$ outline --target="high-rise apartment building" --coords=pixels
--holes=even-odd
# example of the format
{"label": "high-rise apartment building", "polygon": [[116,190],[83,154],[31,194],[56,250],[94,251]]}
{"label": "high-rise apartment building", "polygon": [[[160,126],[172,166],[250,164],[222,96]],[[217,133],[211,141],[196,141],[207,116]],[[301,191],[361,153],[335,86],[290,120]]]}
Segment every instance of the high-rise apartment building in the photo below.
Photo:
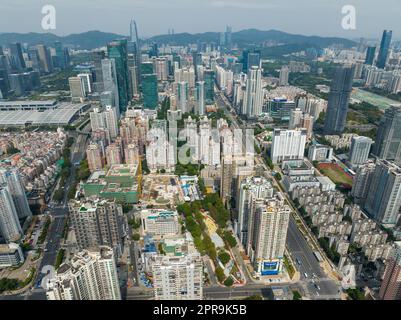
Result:
{"label": "high-rise apartment building", "polygon": [[401,242],[399,240],[393,244],[395,245],[394,256],[387,260],[384,276],[379,293],[379,297],[384,300],[401,300]]}
{"label": "high-rise apartment building", "polygon": [[355,66],[344,66],[340,67],[337,67],[335,75],[331,85],[326,116],[324,127],[323,131],[325,135],[341,135],[343,132],[345,127],[349,103],[354,75]]}
{"label": "high-rise apartment building", "polygon": [[113,248],[118,255],[121,253],[124,232],[123,227],[123,214],[121,205],[116,204],[114,201],[95,199],[97,200],[87,199],[85,200],[71,200],[69,203],[70,218],[77,242],[80,249],[97,248],[104,245]]}
{"label": "high-rise apartment building", "polygon": [[18,216],[10,190],[7,186],[0,183],[0,236],[4,239],[6,243],[18,241],[22,236],[23,234],[18,217]]}
{"label": "high-rise apartment building", "polygon": [[243,107],[242,114],[246,115],[249,118],[254,118],[262,113],[263,99],[264,99],[263,95],[262,80],[262,69],[258,67],[253,67],[249,69],[248,76],[246,84],[246,91],[243,102]]}
{"label": "high-rise apartment building", "polygon": [[372,153],[376,155],[380,159],[392,160],[398,163],[401,161],[401,134],[400,130],[401,124],[401,107],[397,106],[392,106],[384,111],[385,113],[380,122],[377,134],[373,148]]}
{"label": "high-rise apartment building", "polygon": [[18,169],[14,168],[15,169],[0,169],[0,184],[4,184],[7,185],[12,197],[17,213],[19,219],[23,219],[32,216],[32,213],[30,209],[24,187],[22,181],[18,172]]}
{"label": "high-rise apartment building", "polygon": [[273,197],[273,189],[272,185],[270,181],[263,177],[250,177],[242,181],[240,185],[239,191],[238,206],[238,219],[236,227],[237,235],[241,242],[244,247],[246,247],[248,243],[248,231],[249,223],[252,219],[255,213],[255,208],[256,200],[264,199]]}
{"label": "high-rise apartment building", "polygon": [[276,164],[284,160],[288,160],[303,159],[304,155],[305,146],[307,137],[307,131],[304,129],[287,130],[283,129],[274,129],[273,134],[272,140],[271,157],[273,163]]}
{"label": "high-rise apartment building", "polygon": [[64,263],[57,271],[55,276],[48,285],[48,289],[46,293],[48,300],[121,300],[121,295],[117,271],[117,267],[114,253],[112,249],[103,245],[96,251],[83,250],[74,255],[68,263]]}
{"label": "high-rise apartment building", "polygon": [[201,300],[203,297],[203,266],[201,256],[197,253],[193,253],[182,256],[171,256],[157,255],[152,258],[151,267],[154,281],[153,281],[155,296],[155,300]]}
{"label": "high-rise apartment building", "polygon": [[355,203],[359,204],[363,204],[366,199],[368,194],[373,173],[375,169],[375,163],[369,162],[358,167],[356,174],[354,177],[353,182],[351,193]]}
{"label": "high-rise apartment building", "polygon": [[365,208],[372,217],[380,223],[384,225],[393,226],[397,223],[399,216],[399,211],[401,204],[401,168],[395,164],[386,160],[378,160],[374,171],[372,175],[370,186],[365,204]]}
{"label": "high-rise apartment building", "polygon": [[373,140],[367,137],[359,136],[357,137],[353,137],[351,141],[351,146],[349,156],[349,161],[354,165],[360,165],[365,163],[368,159],[371,147],[372,143],[373,145]]}
{"label": "high-rise apartment building", "polygon": [[106,147],[106,152],[105,150],[106,156],[106,161],[108,166],[116,165],[118,164],[122,164],[122,160],[121,147],[116,143],[112,143]]}
{"label": "high-rise apartment building", "polygon": [[86,151],[87,158],[89,170],[92,172],[100,170],[102,170],[105,165],[105,162],[103,152],[100,146],[96,143],[90,143],[87,148]]}
{"label": "high-rise apartment building", "polygon": [[280,71],[279,74],[279,85],[282,86],[287,86],[289,83],[289,75],[290,71],[288,66],[283,66]]}

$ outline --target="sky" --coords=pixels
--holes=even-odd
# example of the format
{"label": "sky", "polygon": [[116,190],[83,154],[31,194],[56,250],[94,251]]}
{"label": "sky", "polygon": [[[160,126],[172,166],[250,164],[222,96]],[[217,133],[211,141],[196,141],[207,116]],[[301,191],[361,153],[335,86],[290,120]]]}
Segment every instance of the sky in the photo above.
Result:
{"label": "sky", "polygon": [[[47,32],[40,27],[43,16],[41,12],[44,5],[53,5],[56,10],[56,29],[48,31],[60,35],[65,35],[93,30],[97,30],[127,35],[129,31],[129,23],[132,16],[136,19],[140,37],[144,38],[167,33],[169,29],[174,28],[175,33],[187,32],[192,33],[197,33],[209,31],[224,31],[226,25],[232,25],[233,32],[245,29],[254,28],[262,30],[274,29],[296,34],[330,36],[338,36],[354,39],[359,37],[372,38],[380,38],[383,29],[392,29],[394,39],[401,39],[401,0],[0,0],[0,32]],[[342,28],[342,8],[345,4],[355,6],[356,30],[346,30]]]}

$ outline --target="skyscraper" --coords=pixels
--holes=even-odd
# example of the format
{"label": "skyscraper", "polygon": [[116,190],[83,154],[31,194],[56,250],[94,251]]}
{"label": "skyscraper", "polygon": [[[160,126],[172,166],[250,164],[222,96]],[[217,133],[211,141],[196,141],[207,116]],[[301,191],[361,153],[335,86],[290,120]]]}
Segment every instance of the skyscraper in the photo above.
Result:
{"label": "skyscraper", "polygon": [[282,66],[282,67],[279,74],[279,85],[282,86],[288,86],[289,76],[290,71],[288,66]]}
{"label": "skyscraper", "polygon": [[193,253],[182,256],[169,256],[159,255],[152,257],[151,266],[153,277],[154,291],[156,300],[199,300],[203,298],[203,266],[201,256],[197,253]]}
{"label": "skyscraper", "polygon": [[351,193],[355,203],[360,204],[364,203],[367,197],[371,181],[373,173],[375,169],[375,163],[368,162],[358,168],[354,177],[353,182]]}
{"label": "skyscraper", "polygon": [[155,109],[158,105],[158,88],[157,75],[155,74],[142,74],[142,89],[144,105],[144,108],[151,109]]}
{"label": "skyscraper", "polygon": [[39,44],[41,45],[37,45],[38,58],[39,58],[41,72],[46,73],[51,73],[53,70],[53,66],[50,51],[45,45]]}
{"label": "skyscraper", "polygon": [[105,200],[92,200],[88,199],[83,201],[75,200],[71,200],[69,203],[70,218],[77,242],[80,249],[97,248],[104,245],[111,247],[118,255],[121,254],[123,238],[122,222],[123,216],[122,207],[113,201]]}
{"label": "skyscraper", "polygon": [[384,69],[386,65],[389,52],[390,44],[391,44],[392,32],[391,30],[384,30],[383,33],[381,41],[379,54],[378,57],[376,67]]}
{"label": "skyscraper", "polygon": [[343,66],[341,67],[337,67],[335,75],[331,85],[325,122],[323,131],[325,135],[334,135],[332,134],[340,135],[344,130],[348,111],[348,107],[351,93],[355,66]]}
{"label": "skyscraper", "polygon": [[68,78],[70,90],[71,100],[73,102],[78,103],[82,102],[85,98],[86,96],[84,84],[81,78],[79,77],[72,77]]}
{"label": "skyscraper", "polygon": [[178,109],[182,111],[182,113],[185,113],[190,111],[189,108],[189,92],[188,83],[184,81],[177,83],[178,88],[177,93],[178,93],[177,98],[178,105]]}
{"label": "skyscraper", "polygon": [[401,300],[401,241],[394,242],[395,246],[394,255],[387,261],[383,281],[379,293],[379,297],[384,300]]}
{"label": "skyscraper", "polygon": [[120,107],[119,100],[119,93],[118,84],[117,71],[115,61],[114,59],[102,59],[101,62],[101,71],[102,69],[101,77],[103,85],[102,86],[104,92],[111,92],[111,96],[113,97],[113,102],[112,106],[118,108]]}
{"label": "skyscraper", "polygon": [[213,70],[208,69],[204,71],[205,91],[205,98],[206,104],[212,104],[214,101],[214,92],[215,78],[215,74]]}
{"label": "skyscraper", "polygon": [[206,111],[205,108],[205,90],[204,85],[205,87],[205,82],[203,81],[200,81],[196,82],[196,94],[197,110],[196,110],[199,115],[204,115]]}
{"label": "skyscraper", "polygon": [[108,55],[108,59],[115,59],[115,64],[117,76],[117,82],[119,97],[119,103],[120,113],[126,111],[129,102],[131,98],[130,91],[129,73],[128,66],[127,40],[120,40],[111,42],[107,45]]}
{"label": "skyscraper", "polygon": [[393,226],[397,223],[399,216],[399,211],[401,204],[401,168],[393,163],[386,160],[378,160],[374,172],[373,171],[369,190],[366,201],[365,206],[366,211],[376,220],[380,223],[386,225]]}
{"label": "skyscraper", "polygon": [[285,247],[288,228],[291,210],[289,206],[285,204],[285,198],[281,193],[277,192],[273,197],[261,200],[256,203],[256,208],[254,216],[248,232],[248,246],[247,251],[257,273],[263,275],[276,274],[281,271],[282,260],[284,256]]}
{"label": "skyscraper", "polygon": [[11,44],[10,45],[11,65],[11,67],[16,71],[23,71],[26,67],[26,65],[23,57],[21,45],[20,43],[13,43]]}
{"label": "skyscraper", "polygon": [[6,243],[18,241],[23,234],[19,221],[17,211],[15,207],[9,187],[5,186],[4,184],[0,184],[0,236],[4,239]]}
{"label": "skyscraper", "polygon": [[248,76],[246,84],[246,92],[244,96],[242,113],[249,118],[254,118],[262,113],[263,99],[264,99],[263,95],[262,80],[262,72],[261,68],[255,66],[249,69]]}
{"label": "skyscraper", "polygon": [[353,137],[351,141],[351,146],[349,156],[349,161],[354,165],[360,165],[365,163],[368,159],[371,147],[372,143],[373,145],[373,140],[367,137],[359,136],[357,137]]}
{"label": "skyscraper", "polygon": [[96,51],[92,53],[92,59],[94,63],[94,76],[95,74],[94,81],[94,90],[99,93],[103,92],[104,91],[103,84],[103,79],[102,60],[103,60],[105,56],[105,52],[103,51]]}
{"label": "skyscraper", "polygon": [[56,54],[56,58],[57,66],[58,67],[61,69],[65,69],[67,66],[67,60],[65,48],[63,46],[61,42],[57,41],[54,45]]}
{"label": "skyscraper", "polygon": [[376,49],[376,47],[368,47],[366,52],[366,56],[365,63],[367,65],[373,65],[375,57]]}
{"label": "skyscraper", "polygon": [[94,143],[90,143],[87,148],[86,151],[89,170],[92,172],[100,170],[102,170],[105,164],[104,158],[102,150],[98,144]]}
{"label": "skyscraper", "polygon": [[372,152],[380,159],[392,160],[398,163],[401,161],[401,129],[400,131],[401,123],[401,107],[395,106],[391,106],[390,108],[386,109],[384,115],[381,120],[379,126]]}
{"label": "skyscraper", "polygon": [[84,250],[77,253],[73,256],[69,262],[65,263],[58,269],[54,278],[50,280],[46,294],[48,300],[121,300],[121,294],[119,284],[115,255],[112,249],[103,245],[98,251],[90,250]]}
{"label": "skyscraper", "polygon": [[263,177],[250,177],[245,180],[243,180],[240,186],[238,204],[238,219],[236,229],[238,237],[245,248],[248,242],[248,232],[249,222],[252,221],[255,212],[256,206],[255,208],[256,201],[261,199],[270,198],[273,196],[273,189],[272,185],[270,181]]}
{"label": "skyscraper", "polygon": [[13,200],[17,213],[19,219],[27,218],[33,216],[29,206],[26,195],[25,190],[19,175],[18,171],[19,170],[15,168],[6,170],[4,169],[0,169],[0,184],[5,184],[7,185]]}

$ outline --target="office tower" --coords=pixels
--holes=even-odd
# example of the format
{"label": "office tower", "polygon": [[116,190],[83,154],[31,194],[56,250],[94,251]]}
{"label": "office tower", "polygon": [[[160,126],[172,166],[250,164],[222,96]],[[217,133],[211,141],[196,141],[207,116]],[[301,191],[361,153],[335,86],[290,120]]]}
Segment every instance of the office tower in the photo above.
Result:
{"label": "office tower", "polygon": [[198,81],[196,84],[196,98],[197,108],[196,110],[199,115],[205,115],[206,110],[205,105],[205,82],[203,81]]}
{"label": "office tower", "polygon": [[118,164],[122,164],[122,159],[121,150],[120,146],[116,143],[112,143],[106,147],[106,161],[108,166],[116,165]]}
{"label": "office tower", "polygon": [[341,67],[337,67],[335,75],[331,85],[325,122],[323,131],[325,135],[341,135],[343,132],[345,127],[350,97],[354,75],[355,66],[343,66]]}
{"label": "office tower", "polygon": [[17,214],[19,219],[27,218],[33,216],[29,206],[24,187],[17,168],[12,169],[0,169],[0,184],[5,184],[7,185],[13,200]]}
{"label": "office tower", "polygon": [[10,44],[10,54],[11,66],[13,70],[18,72],[23,71],[26,67],[25,61],[23,57],[21,45],[20,43],[12,43],[14,44]]}
{"label": "office tower", "polygon": [[71,200],[69,203],[69,209],[72,226],[76,237],[77,243],[80,249],[96,248],[100,246],[106,245],[114,249],[118,256],[121,252],[124,232],[123,227],[123,214],[121,205],[116,204],[114,201],[107,200],[91,199],[87,199],[83,200]]}
{"label": "office tower", "polygon": [[290,71],[288,67],[289,66],[282,66],[279,73],[279,85],[282,86],[286,86],[290,83],[288,83],[289,79],[289,75]]}
{"label": "office tower", "polygon": [[65,263],[57,270],[54,278],[50,280],[46,294],[48,300],[121,300],[121,296],[115,255],[112,249],[103,245],[97,250],[84,250],[79,252],[74,255],[69,262]]}
{"label": "office tower", "polygon": [[42,72],[45,73],[51,73],[53,70],[53,66],[50,52],[48,48],[44,45],[37,45],[38,59],[39,57],[40,67]]}
{"label": "office tower", "polygon": [[303,113],[301,109],[297,108],[293,110],[292,110],[290,114],[289,127],[289,129],[293,129],[298,128],[301,126]]}
{"label": "office tower", "polygon": [[256,208],[252,223],[249,227],[248,238],[248,254],[254,266],[256,272],[261,275],[272,274],[278,274],[281,270],[281,265],[284,254],[287,234],[291,210],[289,206],[285,204],[285,197],[278,192],[271,198],[264,199],[255,204]]}
{"label": "office tower", "polygon": [[140,70],[140,65],[137,64],[137,61],[135,55],[131,54],[129,54],[128,59],[128,63],[130,78],[131,89],[133,96],[134,96],[138,97],[140,93],[140,78],[139,74]]}
{"label": "office tower", "polygon": [[141,72],[142,78],[145,75],[154,74],[155,72],[154,68],[154,64],[153,63],[148,61],[149,62],[142,62],[141,65]]}
{"label": "office tower", "polygon": [[376,49],[376,47],[372,47],[372,46],[367,48],[365,62],[366,65],[373,65],[375,57]]}
{"label": "office tower", "polygon": [[[136,22],[133,18],[130,24],[130,41],[128,44],[128,51],[133,54],[133,58],[134,62],[132,66],[135,65],[136,69],[135,78],[135,83],[137,83],[139,89],[139,87],[141,79],[141,72],[140,68],[141,62],[141,46],[140,41],[138,35],[138,30]],[[139,94],[134,91],[135,90],[134,89],[133,94]]]}
{"label": "office tower", "polygon": [[398,220],[399,216],[399,211],[401,203],[401,168],[393,163],[386,160],[378,160],[374,171],[372,175],[370,186],[365,204],[365,208],[370,215],[371,216],[380,223],[384,225],[394,226]]}
{"label": "office tower", "polygon": [[394,242],[395,248],[393,255],[391,258],[387,260],[385,269],[384,276],[380,289],[379,293],[379,297],[383,300],[401,300],[401,242],[399,241]]}
{"label": "office tower", "polygon": [[86,151],[89,170],[92,172],[102,170],[105,164],[102,150],[98,144],[94,143],[90,143],[87,148]]}
{"label": "office tower", "polygon": [[153,281],[155,296],[155,300],[199,300],[203,298],[203,265],[201,257],[198,253],[194,253],[181,256],[171,256],[157,255],[152,257],[151,268],[153,276]]}
{"label": "office tower", "polygon": [[231,48],[232,44],[232,27],[230,26],[226,26],[225,39],[225,41],[227,48]]}
{"label": "office tower", "polygon": [[235,168],[235,164],[233,160],[233,156],[230,154],[225,154],[227,155],[222,155],[221,164],[221,173],[220,192],[220,196],[223,201],[223,203],[229,203],[230,200],[232,195],[232,185],[234,172]]}
{"label": "office tower", "polygon": [[80,77],[70,77],[69,79],[68,77],[70,91],[71,99],[72,103],[78,103],[83,102],[86,96],[85,91],[84,83]]}
{"label": "office tower", "polygon": [[279,163],[285,160],[303,159],[307,135],[307,131],[304,129],[287,130],[283,129],[274,129],[273,133],[271,153],[272,162],[275,164]]}
{"label": "office tower", "polygon": [[376,65],[379,68],[384,69],[386,65],[390,47],[392,35],[392,31],[390,30],[384,30],[383,33],[381,41],[380,48]]}
{"label": "office tower", "polygon": [[359,136],[357,137],[353,137],[351,141],[351,145],[349,157],[349,161],[354,165],[358,165],[366,163],[368,159],[371,147],[372,143],[373,145],[373,140],[367,137]]}
{"label": "office tower", "polygon": [[359,204],[363,204],[367,197],[370,186],[373,173],[375,170],[375,163],[369,162],[358,167],[356,174],[354,177],[353,182],[351,193],[355,203]]}
{"label": "office tower", "polygon": [[66,51],[61,42],[57,41],[54,45],[55,49],[57,66],[58,67],[61,69],[66,69],[64,68],[68,67],[66,53]]}
{"label": "office tower", "polygon": [[158,93],[157,78],[156,74],[142,74],[142,91],[144,104],[144,108],[149,109],[155,109],[158,105]]}
{"label": "office tower", "polygon": [[262,69],[257,67],[253,67],[249,70],[246,85],[246,91],[243,102],[243,114],[250,118],[254,118],[258,116],[262,113],[262,108],[264,100],[263,94],[262,81]]}
{"label": "office tower", "polygon": [[245,71],[243,72],[248,73],[249,69],[253,69],[251,68],[254,67],[260,68],[261,66],[261,54],[259,50],[255,50],[252,52],[248,52],[247,54],[246,69],[243,70]]}
{"label": "office tower", "polygon": [[13,199],[9,187],[4,184],[0,184],[0,236],[4,239],[6,243],[18,241],[21,238],[23,234],[18,217],[17,211],[15,207]]}
{"label": "office tower", "polygon": [[204,78],[205,86],[204,84],[205,90],[205,100],[206,104],[213,104],[214,100],[214,92],[215,78],[215,74],[213,70],[208,69],[204,71]]}
{"label": "office tower", "polygon": [[149,57],[158,57],[159,55],[158,47],[157,43],[154,43],[150,45],[149,53]]}
{"label": "office tower", "polygon": [[192,56],[193,58],[193,62],[195,74],[195,80],[197,81],[201,81],[201,76],[199,71],[201,66],[202,67],[203,67],[202,54],[202,53],[197,52],[193,52]]}
{"label": "office tower", "polygon": [[244,247],[246,247],[248,242],[248,229],[249,221],[253,219],[255,212],[256,207],[255,206],[257,200],[273,197],[273,189],[272,185],[270,181],[263,177],[249,177],[241,182],[239,190],[238,207],[238,218],[236,227],[236,231],[237,235],[241,242]]}
{"label": "office tower", "polygon": [[91,93],[93,92],[92,87],[92,75],[87,73],[81,73],[83,74],[78,74],[77,77],[81,79],[82,84],[84,91],[85,96],[87,96]]}
{"label": "office tower", "polygon": [[178,106],[177,104],[178,109],[182,111],[182,113],[185,113],[190,111],[189,100],[189,92],[188,83],[183,81],[183,82],[178,83],[177,97],[178,99],[177,100]]}
{"label": "office tower", "polygon": [[119,102],[119,93],[118,84],[117,71],[115,61],[114,59],[102,59],[100,63],[101,65],[101,71],[102,87],[104,92],[112,92],[113,102],[112,106],[114,107],[118,107],[118,109],[120,105]]}
{"label": "office tower", "polygon": [[115,108],[110,106],[106,106],[106,110],[104,111],[105,123],[107,129],[110,135],[110,138],[113,139],[117,137],[118,135],[118,121],[117,108]]}
{"label": "office tower", "polygon": [[92,53],[92,58],[94,65],[94,76],[95,74],[94,83],[94,90],[99,93],[105,91],[103,85],[103,70],[102,61],[105,57],[105,52],[103,51],[96,51]]}
{"label": "office tower", "polygon": [[395,106],[391,106],[390,108],[386,109],[384,115],[381,120],[379,126],[372,152],[374,154],[381,159],[392,160],[398,163],[401,161],[401,137],[400,133],[401,119],[401,107]]}
{"label": "office tower", "polygon": [[111,42],[107,45],[108,57],[110,59],[114,59],[117,77],[117,83],[119,98],[119,114],[126,111],[128,104],[131,99],[130,93],[130,89],[129,74],[128,65],[127,40],[119,40]]}

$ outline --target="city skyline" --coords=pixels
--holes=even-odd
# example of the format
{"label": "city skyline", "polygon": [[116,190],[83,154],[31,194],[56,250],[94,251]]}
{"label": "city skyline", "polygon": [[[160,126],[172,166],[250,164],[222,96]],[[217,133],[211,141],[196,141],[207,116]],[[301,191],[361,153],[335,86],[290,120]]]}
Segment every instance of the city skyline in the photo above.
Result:
{"label": "city skyline", "polygon": [[[396,5],[397,0],[385,0],[386,4],[378,7],[373,5],[375,1],[371,0],[361,2],[357,0],[335,3],[323,3],[317,0],[302,0],[303,4],[296,12],[291,11],[292,5],[290,0],[279,1],[273,0],[268,2],[260,0],[252,0],[245,3],[237,0],[226,1],[208,0],[196,4],[197,14],[193,14],[194,10],[194,0],[175,0],[167,2],[159,0],[137,0],[133,1],[119,0],[118,6],[107,1],[101,0],[96,2],[96,16],[90,15],[93,4],[90,0],[62,2],[58,0],[49,3],[56,8],[56,29],[44,31],[41,27],[41,21],[44,16],[41,12],[43,6],[49,4],[45,1],[38,0],[28,4],[19,0],[15,1],[5,0],[0,6],[0,18],[3,14],[8,19],[0,19],[0,29],[5,33],[10,32],[24,33],[33,32],[51,32],[61,36],[93,30],[100,30],[129,36],[129,29],[126,22],[134,17],[138,26],[138,32],[142,38],[165,34],[170,30],[174,29],[175,33],[190,33],[215,32],[224,30],[226,25],[232,26],[234,32],[241,30],[253,28],[261,30],[278,30],[290,33],[323,36],[337,36],[352,39],[363,37],[371,39],[379,39],[378,29],[390,29],[394,31],[395,40],[400,39],[401,29],[397,24],[398,18],[401,13],[401,7]],[[344,30],[341,23],[344,15],[341,8],[346,5],[354,5],[356,12],[356,30]],[[305,23],[304,16],[313,17],[309,23]],[[204,24],[204,16],[208,16],[208,24]],[[103,21],[109,21],[106,28]],[[110,17],[110,9],[114,13]],[[70,23],[73,18],[75,23]],[[375,24],[370,23],[374,20]]]}

